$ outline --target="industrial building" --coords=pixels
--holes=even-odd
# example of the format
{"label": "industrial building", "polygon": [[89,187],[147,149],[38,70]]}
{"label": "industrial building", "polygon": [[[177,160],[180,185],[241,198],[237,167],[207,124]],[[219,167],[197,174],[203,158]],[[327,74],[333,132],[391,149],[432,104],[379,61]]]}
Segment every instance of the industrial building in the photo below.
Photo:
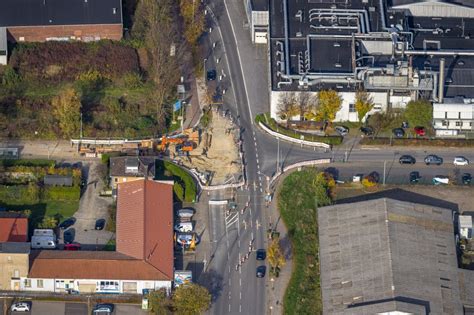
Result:
{"label": "industrial building", "polygon": [[315,92],[326,89],[335,89],[342,98],[342,106],[336,117],[335,121],[359,121],[354,107],[356,90],[365,90],[371,94],[375,106],[368,115],[392,108],[404,108],[409,101],[422,98],[429,99],[434,105],[434,126],[438,136],[456,136],[471,132],[474,112],[474,39],[474,2],[465,0],[447,1],[419,0],[331,0],[309,1],[270,0],[270,28],[269,40],[271,91],[271,116],[279,121],[278,102],[282,94],[289,92]]}
{"label": "industrial building", "polygon": [[268,41],[268,36],[269,14],[268,10],[269,0],[245,0],[246,4],[246,12],[251,34],[251,39],[253,43],[260,44],[266,44]]}
{"label": "industrial building", "polygon": [[0,4],[0,57],[2,48],[2,27],[6,28],[9,42],[40,42],[53,40],[66,41],[70,40],[93,41],[104,39],[121,40],[123,31],[122,22],[122,5],[120,0],[70,0],[66,1],[60,0],[2,0]]}

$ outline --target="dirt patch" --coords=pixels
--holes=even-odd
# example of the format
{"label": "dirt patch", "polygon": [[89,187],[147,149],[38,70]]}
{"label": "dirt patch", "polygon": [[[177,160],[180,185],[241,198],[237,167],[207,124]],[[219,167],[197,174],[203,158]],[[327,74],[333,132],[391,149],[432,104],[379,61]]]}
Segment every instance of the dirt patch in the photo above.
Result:
{"label": "dirt patch", "polygon": [[[209,185],[215,185],[235,183],[239,181],[241,177],[241,160],[239,152],[239,128],[232,122],[231,118],[221,111],[213,110],[212,117],[208,127],[201,133],[201,140],[197,147],[190,152],[188,156],[175,156],[174,159],[189,169],[195,169],[199,174],[210,174]],[[170,152],[175,152],[174,146],[170,145]]]}

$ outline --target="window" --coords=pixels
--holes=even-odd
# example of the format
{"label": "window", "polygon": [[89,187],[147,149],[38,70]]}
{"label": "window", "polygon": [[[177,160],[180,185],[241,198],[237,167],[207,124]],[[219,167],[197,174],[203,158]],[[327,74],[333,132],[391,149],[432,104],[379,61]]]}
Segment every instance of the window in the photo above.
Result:
{"label": "window", "polygon": [[462,121],[456,121],[456,127],[462,127],[463,124]]}
{"label": "window", "polygon": [[118,178],[114,178],[114,181],[117,182],[118,182]]}
{"label": "window", "polygon": [[449,121],[445,120],[442,121],[442,126],[449,126]]}
{"label": "window", "polygon": [[37,288],[43,288],[43,280],[38,279],[37,282]]}
{"label": "window", "polygon": [[350,103],[349,106],[349,112],[356,112],[355,104]]}
{"label": "window", "polygon": [[7,256],[7,261],[8,263],[12,263],[12,257],[11,256]]}
{"label": "window", "polygon": [[24,282],[26,288],[30,288],[31,286],[31,280],[29,279],[25,279]]}
{"label": "window", "polygon": [[19,278],[19,270],[15,269],[14,272],[14,276],[15,278]]}
{"label": "window", "polygon": [[19,37],[19,41],[21,42],[25,41],[25,38],[23,37]]}

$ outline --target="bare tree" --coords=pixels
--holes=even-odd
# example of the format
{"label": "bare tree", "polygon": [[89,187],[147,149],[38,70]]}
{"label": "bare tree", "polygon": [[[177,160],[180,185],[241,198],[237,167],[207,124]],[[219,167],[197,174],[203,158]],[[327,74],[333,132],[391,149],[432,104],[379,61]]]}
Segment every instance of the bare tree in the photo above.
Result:
{"label": "bare tree", "polygon": [[293,92],[285,92],[281,94],[280,95],[278,101],[278,111],[277,113],[279,117],[283,120],[287,120],[296,115],[300,112],[299,111],[296,94]]}

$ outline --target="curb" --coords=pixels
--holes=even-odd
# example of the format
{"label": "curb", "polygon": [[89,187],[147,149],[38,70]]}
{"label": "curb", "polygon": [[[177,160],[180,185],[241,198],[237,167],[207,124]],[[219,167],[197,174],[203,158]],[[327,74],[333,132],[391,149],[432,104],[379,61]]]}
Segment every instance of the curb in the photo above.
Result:
{"label": "curb", "polygon": [[316,160],[312,160],[301,162],[289,165],[285,167],[284,167],[282,171],[276,173],[271,179],[269,183],[270,186],[283,174],[288,171],[299,167],[310,166],[312,166],[324,164],[329,164],[331,163],[331,159],[320,159]]}
{"label": "curb", "polygon": [[270,129],[264,124],[262,122],[258,122],[258,126],[264,131],[269,134],[273,136],[289,142],[295,143],[312,147],[321,147],[327,149],[331,149],[331,145],[325,143],[319,142],[315,142],[304,140],[295,139],[291,137],[281,134]]}

